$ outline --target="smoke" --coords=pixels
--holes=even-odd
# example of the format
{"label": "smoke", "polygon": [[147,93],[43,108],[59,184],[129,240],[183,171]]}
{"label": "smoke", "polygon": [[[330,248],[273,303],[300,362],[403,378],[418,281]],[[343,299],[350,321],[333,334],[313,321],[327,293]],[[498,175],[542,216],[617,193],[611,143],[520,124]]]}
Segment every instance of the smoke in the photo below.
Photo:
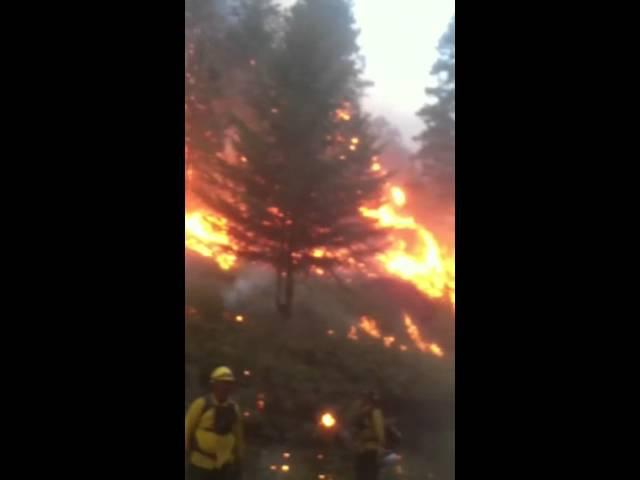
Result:
{"label": "smoke", "polygon": [[260,292],[273,287],[274,275],[272,271],[267,266],[261,265],[249,265],[239,271],[235,279],[230,287],[223,291],[222,295],[225,307],[232,310],[238,309],[242,304]]}

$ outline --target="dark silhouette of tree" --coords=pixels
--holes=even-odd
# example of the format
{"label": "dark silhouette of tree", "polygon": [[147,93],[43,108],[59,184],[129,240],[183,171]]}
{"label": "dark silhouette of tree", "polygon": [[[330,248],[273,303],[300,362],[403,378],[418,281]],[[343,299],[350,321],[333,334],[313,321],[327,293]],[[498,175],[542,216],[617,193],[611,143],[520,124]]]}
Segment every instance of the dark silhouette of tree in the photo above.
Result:
{"label": "dark silhouette of tree", "polygon": [[223,7],[228,3],[224,0],[185,0],[185,163],[187,183],[187,201],[189,201],[191,181],[195,166],[198,162],[222,149],[224,126],[223,118],[216,104],[222,97],[222,81],[226,56],[224,52],[224,36],[226,29],[226,18],[222,15]]}
{"label": "dark silhouette of tree", "polygon": [[371,170],[372,159],[377,152],[366,116],[361,111],[358,103],[363,89],[354,22],[350,2],[343,0],[300,0],[285,17],[280,35],[261,37],[259,42],[249,40],[257,25],[270,25],[267,10],[262,9],[262,19],[244,31],[248,43],[261,46],[261,56],[252,63],[253,75],[243,92],[246,112],[234,116],[232,140],[235,155],[217,155],[202,172],[203,186],[199,193],[209,206],[227,219],[237,255],[248,260],[270,263],[276,271],[276,306],[285,318],[292,314],[295,273],[320,269],[325,272],[373,253],[379,246],[376,240],[380,234],[371,221],[360,216],[359,206],[378,198],[385,176]]}
{"label": "dark silhouette of tree", "polygon": [[438,46],[439,56],[431,71],[437,82],[436,86],[425,89],[430,101],[417,114],[424,121],[426,129],[416,139],[420,144],[420,149],[417,155],[423,166],[423,172],[428,177],[435,196],[448,203],[453,204],[455,192],[455,16],[450,23]]}
{"label": "dark silhouette of tree", "polygon": [[245,109],[243,95],[252,83],[256,64],[269,49],[273,36],[271,23],[278,13],[271,0],[187,0],[185,6],[185,138],[186,157],[187,199],[198,189],[199,176],[193,173],[210,165],[211,158],[222,154],[226,146],[226,133],[230,127],[232,115],[238,115]]}

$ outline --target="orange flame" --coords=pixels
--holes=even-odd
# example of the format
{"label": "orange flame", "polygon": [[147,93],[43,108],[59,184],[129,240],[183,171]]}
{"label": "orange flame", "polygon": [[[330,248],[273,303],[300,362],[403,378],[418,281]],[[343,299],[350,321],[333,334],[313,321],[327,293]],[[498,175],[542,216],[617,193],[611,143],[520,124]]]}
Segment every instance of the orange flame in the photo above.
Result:
{"label": "orange flame", "polygon": [[[374,219],[379,227],[387,230],[391,241],[391,246],[377,256],[378,263],[389,273],[412,283],[422,292],[432,298],[447,298],[455,307],[455,253],[447,255],[432,233],[416,221],[412,216],[399,213],[399,210],[407,205],[407,196],[403,189],[397,186],[392,186],[389,191],[389,201],[375,209],[364,207],[360,208],[360,212],[364,217]],[[228,223],[225,218],[196,209],[185,214],[185,243],[187,248],[204,256],[213,258],[223,270],[228,270],[236,265],[237,259],[231,240],[227,232]],[[344,252],[329,252],[325,247],[319,247],[312,250],[311,255],[316,258],[332,257],[347,261],[351,268],[355,268],[355,262],[345,256]],[[267,207],[268,212],[275,217],[282,218],[282,213],[277,207]],[[324,276],[327,272],[322,268],[314,267],[311,272],[318,276]],[[376,171],[381,169],[378,159],[374,156],[372,170]],[[362,264],[357,264],[358,270],[374,275]],[[360,141],[354,136],[351,140],[353,146]],[[188,168],[187,181],[193,173]],[[413,239],[409,244],[408,238]]]}
{"label": "orange flame", "polygon": [[398,187],[395,186],[390,189],[393,201],[398,207],[402,207],[405,206],[406,202],[406,195],[402,189]]}
{"label": "orange flame", "polygon": [[[363,207],[359,210],[364,217],[375,219],[380,227],[392,230],[390,236],[392,243],[390,248],[378,255],[378,259],[389,273],[411,282],[421,291],[431,298],[440,298],[447,296],[453,305],[455,301],[455,269],[454,256],[447,257],[432,233],[424,227],[417,223],[414,217],[403,215],[397,212],[394,206],[401,207],[405,205],[407,201],[406,193],[400,188],[395,186],[390,189],[392,204],[385,204],[376,209]],[[416,240],[415,245],[410,247],[404,239],[392,232],[402,232],[412,233]]]}
{"label": "orange flame", "polygon": [[370,318],[366,316],[362,316],[360,319],[359,327],[369,335],[374,338],[380,339],[382,336],[378,327],[375,320]]}
{"label": "orange flame", "polygon": [[405,313],[404,316],[404,322],[409,336],[413,341],[419,350],[426,353],[430,352],[439,357],[442,357],[444,354],[443,350],[435,343],[429,343],[425,341],[422,337],[418,328],[412,320],[410,316]]}
{"label": "orange flame", "polygon": [[348,110],[346,108],[344,109],[340,109],[336,110],[336,118],[340,120],[347,121],[351,120],[351,116]]}
{"label": "orange flame", "polygon": [[233,267],[236,261],[236,256],[224,248],[231,245],[230,239],[226,232],[227,222],[224,218],[206,214],[200,211],[194,211],[185,215],[185,241],[186,247],[206,257],[213,257],[222,270],[228,270]]}
{"label": "orange flame", "polygon": [[[404,321],[407,333],[418,349],[424,353],[431,353],[439,357],[443,357],[444,353],[441,347],[434,343],[430,343],[424,340],[418,328],[409,315],[404,314]],[[381,339],[385,347],[390,348],[396,341],[395,336],[383,336],[380,331],[375,320],[366,316],[362,316],[358,327],[374,338]],[[351,326],[347,336],[349,339],[358,340],[357,331],[356,326]],[[408,347],[402,344],[397,347],[402,351],[407,351]]]}
{"label": "orange flame", "polygon": [[[358,325],[361,329],[372,337],[377,339],[381,339],[386,347],[388,348],[396,341],[395,337],[391,336],[383,336],[380,331],[375,320],[370,318],[366,316],[361,316],[359,325]],[[353,340],[358,340],[357,332],[355,327],[352,325],[349,331],[347,337]]]}

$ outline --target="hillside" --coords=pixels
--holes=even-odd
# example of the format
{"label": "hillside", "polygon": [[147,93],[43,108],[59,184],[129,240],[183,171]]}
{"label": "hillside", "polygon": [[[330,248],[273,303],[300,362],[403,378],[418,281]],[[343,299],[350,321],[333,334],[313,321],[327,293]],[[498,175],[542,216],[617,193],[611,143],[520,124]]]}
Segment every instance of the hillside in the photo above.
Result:
{"label": "hillside", "polygon": [[[253,478],[268,478],[269,467],[281,451],[292,452],[290,479],[312,478],[309,473],[333,474],[335,478],[350,478],[349,454],[338,438],[326,438],[317,426],[318,415],[325,410],[334,411],[339,422],[348,417],[354,401],[365,389],[378,388],[382,394],[387,415],[394,418],[405,437],[401,450],[406,457],[402,472],[388,472],[392,478],[423,479],[418,473],[427,468],[435,480],[453,478],[454,377],[453,372],[453,319],[449,307],[428,300],[410,285],[398,281],[377,279],[347,286],[310,277],[300,282],[294,317],[286,323],[275,314],[271,293],[272,274],[267,270],[251,268],[238,273],[222,272],[200,257],[187,254],[186,271],[187,310],[186,329],[186,404],[202,392],[210,369],[219,364],[228,364],[242,377],[235,397],[243,407],[253,454]],[[443,358],[418,351],[407,334],[402,318],[404,313],[411,315],[422,333],[441,346],[444,352]],[[363,314],[375,320],[382,336],[395,336],[394,346],[404,344],[408,349],[385,348],[383,342],[358,329],[358,341],[347,337],[347,333]],[[327,459],[321,466],[313,460],[315,452],[321,450]]]}

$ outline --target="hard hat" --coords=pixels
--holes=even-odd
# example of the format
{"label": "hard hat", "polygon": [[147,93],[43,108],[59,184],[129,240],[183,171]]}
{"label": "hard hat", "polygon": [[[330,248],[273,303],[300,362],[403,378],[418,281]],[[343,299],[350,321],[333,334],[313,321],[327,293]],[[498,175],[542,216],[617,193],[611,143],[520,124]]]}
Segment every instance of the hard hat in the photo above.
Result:
{"label": "hard hat", "polygon": [[210,376],[210,382],[234,382],[235,378],[230,368],[224,366],[220,366],[213,370]]}

